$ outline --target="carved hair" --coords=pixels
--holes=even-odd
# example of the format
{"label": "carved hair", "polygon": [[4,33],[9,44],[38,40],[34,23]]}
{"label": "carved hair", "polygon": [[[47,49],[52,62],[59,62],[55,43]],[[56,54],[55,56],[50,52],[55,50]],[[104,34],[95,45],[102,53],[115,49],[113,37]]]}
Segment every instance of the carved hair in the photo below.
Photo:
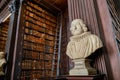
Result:
{"label": "carved hair", "polygon": [[72,21],[71,26],[78,24],[79,24],[79,25],[83,30],[85,32],[88,30],[82,19],[76,19]]}

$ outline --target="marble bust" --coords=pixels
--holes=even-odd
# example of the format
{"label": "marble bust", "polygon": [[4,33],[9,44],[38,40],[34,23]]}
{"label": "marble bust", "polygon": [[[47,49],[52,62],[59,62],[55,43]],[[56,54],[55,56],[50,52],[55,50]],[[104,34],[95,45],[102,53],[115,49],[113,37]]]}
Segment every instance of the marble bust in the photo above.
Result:
{"label": "marble bust", "polygon": [[96,70],[91,67],[90,66],[90,61],[92,60],[88,60],[87,57],[91,55],[93,53],[98,49],[102,47],[103,45],[99,37],[93,34],[90,33],[92,32],[89,32],[86,26],[82,20],[80,19],[76,19],[72,21],[70,29],[71,33],[73,36],[70,37],[70,41],[68,42],[66,54],[70,57],[68,58],[71,58],[75,64],[74,68],[69,71],[69,74],[72,75],[83,75],[96,74]]}
{"label": "marble bust", "polygon": [[97,49],[102,47],[103,46],[101,41],[99,37],[95,35],[90,33],[90,32],[87,31],[87,27],[86,26],[81,19],[76,19],[72,21],[70,30],[73,36],[69,38],[71,39],[70,40],[67,46],[67,50],[66,54],[72,59],[85,58],[86,58],[96,51]]}
{"label": "marble bust", "polygon": [[4,71],[3,68],[6,63],[5,57],[5,53],[4,52],[0,52],[0,76],[3,75],[4,75]]}

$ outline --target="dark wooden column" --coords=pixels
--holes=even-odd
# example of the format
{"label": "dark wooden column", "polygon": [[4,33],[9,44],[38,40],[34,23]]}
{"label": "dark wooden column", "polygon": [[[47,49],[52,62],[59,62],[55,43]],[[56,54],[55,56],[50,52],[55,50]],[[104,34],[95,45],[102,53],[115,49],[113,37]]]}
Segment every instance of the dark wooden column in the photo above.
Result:
{"label": "dark wooden column", "polygon": [[[69,21],[69,25],[73,19],[79,18],[83,20],[87,26],[90,31],[94,34],[98,35],[102,40],[104,46],[103,47],[103,48],[95,52],[96,55],[93,57],[95,62],[94,63],[94,68],[95,66],[98,70],[98,74],[105,74],[104,80],[116,80],[120,79],[120,75],[119,77],[120,72],[119,59],[119,55],[120,55],[117,49],[115,39],[114,41],[114,37],[111,21],[107,5],[106,0],[68,0],[68,5]],[[69,30],[68,29],[68,33],[71,34]],[[69,37],[72,35],[68,35]],[[70,28],[70,26],[67,27]]]}
{"label": "dark wooden column", "polygon": [[[68,15],[67,8],[62,14],[62,33],[61,46],[61,59],[60,57],[61,62],[60,60],[61,66],[60,75],[64,75],[68,74],[68,64],[69,66],[68,61],[68,56],[66,54],[67,40],[67,26],[66,28],[68,21]],[[63,58],[63,56],[64,56],[64,57]],[[65,63],[67,64],[64,64]]]}
{"label": "dark wooden column", "polygon": [[[96,2],[96,6],[98,11],[99,21],[101,25],[102,32],[104,39],[104,43],[107,51],[106,55],[107,54],[108,59],[104,58],[106,59],[106,64],[108,64],[107,61],[111,62],[110,63],[110,67],[109,65],[106,66],[108,70],[109,76],[110,74],[109,78],[111,78],[108,80],[119,80],[120,78],[120,55],[116,42],[114,33],[112,23],[111,19],[112,21],[112,19],[109,12],[108,7],[106,0],[95,0]],[[111,68],[111,74],[109,73],[110,71],[109,71]]]}
{"label": "dark wooden column", "polygon": [[[8,12],[10,10],[12,14],[10,18],[9,26],[8,27],[8,34],[6,43],[5,52],[7,56],[7,62],[6,71],[5,78],[6,80],[10,80],[11,78],[12,68],[14,64],[13,63],[14,49],[16,34],[16,30],[17,26],[16,28],[17,24],[18,12],[19,7],[19,3],[14,0],[13,0],[10,5],[7,6],[8,9],[9,7]],[[2,13],[5,14],[7,13]]]}
{"label": "dark wooden column", "polygon": [[14,48],[13,63],[11,76],[11,80],[20,80],[20,77],[21,73],[20,75],[21,71],[21,65],[20,67],[21,63],[20,62],[22,58],[22,50],[23,40],[24,36],[23,38],[24,34],[24,26],[23,26],[25,23],[25,13],[24,15],[25,11],[25,8],[26,4],[22,4],[24,3],[24,0],[22,0],[19,2],[19,6],[18,13],[19,11],[18,15],[18,19],[16,27],[17,27],[16,30],[15,46]]}

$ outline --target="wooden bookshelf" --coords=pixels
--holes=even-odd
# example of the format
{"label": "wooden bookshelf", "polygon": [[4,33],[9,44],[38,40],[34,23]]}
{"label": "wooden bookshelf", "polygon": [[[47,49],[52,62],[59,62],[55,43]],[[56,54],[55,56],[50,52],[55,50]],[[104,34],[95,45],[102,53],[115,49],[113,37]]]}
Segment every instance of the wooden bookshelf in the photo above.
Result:
{"label": "wooden bookshelf", "polygon": [[8,29],[9,19],[7,20],[6,21],[1,23],[0,26],[0,51],[4,51],[3,52],[5,51],[6,42],[8,33],[7,35],[8,31]]}
{"label": "wooden bookshelf", "polygon": [[24,3],[26,4],[25,11],[25,19],[24,32],[22,56],[21,67],[21,77],[20,75],[21,80],[34,79],[40,79],[44,77],[51,77],[56,76],[57,72],[58,56],[59,37],[60,26],[58,26],[57,16],[54,15],[50,12],[43,8],[37,4],[36,4],[31,1],[28,1]]}

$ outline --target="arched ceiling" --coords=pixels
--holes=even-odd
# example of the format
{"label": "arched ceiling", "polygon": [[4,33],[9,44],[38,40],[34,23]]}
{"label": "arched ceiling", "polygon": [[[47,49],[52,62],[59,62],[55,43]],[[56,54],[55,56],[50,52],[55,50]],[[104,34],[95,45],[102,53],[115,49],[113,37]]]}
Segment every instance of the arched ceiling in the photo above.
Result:
{"label": "arched ceiling", "polygon": [[62,10],[66,8],[67,6],[67,0],[43,0],[53,5]]}

